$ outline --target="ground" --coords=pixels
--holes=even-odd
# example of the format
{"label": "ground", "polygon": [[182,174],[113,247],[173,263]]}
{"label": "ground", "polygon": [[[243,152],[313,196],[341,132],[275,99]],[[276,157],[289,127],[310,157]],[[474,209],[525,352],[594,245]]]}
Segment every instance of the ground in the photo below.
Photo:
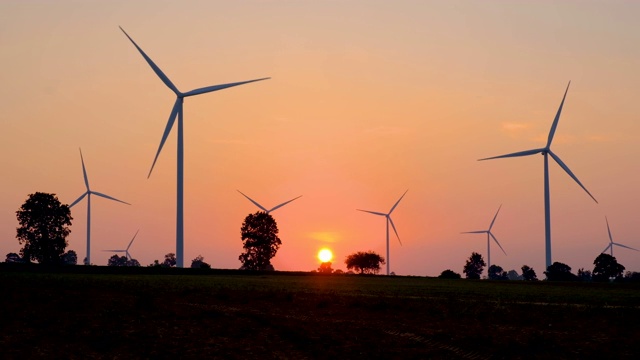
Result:
{"label": "ground", "polygon": [[112,270],[93,269],[85,271],[28,271],[0,268],[0,286],[2,290],[0,346],[4,358],[145,358],[294,359],[429,358],[464,359],[637,358],[640,353],[640,287],[632,284],[557,284],[545,282],[451,280],[417,277],[360,276],[354,275],[327,276],[298,273],[247,274],[242,272],[198,271],[166,269],[156,275],[146,268],[134,273],[104,273]]}

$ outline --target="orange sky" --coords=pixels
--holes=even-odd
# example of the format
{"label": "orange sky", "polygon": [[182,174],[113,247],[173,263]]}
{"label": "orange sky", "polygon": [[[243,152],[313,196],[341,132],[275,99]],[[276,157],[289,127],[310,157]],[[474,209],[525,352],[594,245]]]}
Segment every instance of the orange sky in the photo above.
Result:
{"label": "orange sky", "polygon": [[[476,162],[480,158],[543,146],[567,82],[572,81],[552,148],[599,201],[597,205],[553,162],[550,167],[553,259],[577,268],[588,268],[608,242],[604,217],[608,216],[615,241],[640,249],[638,144],[640,103],[636,98],[640,75],[640,25],[636,19],[640,5],[631,1],[543,1],[264,1],[229,2],[185,1],[36,2],[8,1],[0,2],[0,168],[0,256],[18,251],[15,212],[31,192],[54,192],[67,204],[85,192],[78,150],[82,146],[91,188],[134,204],[129,206],[98,198],[92,200],[92,262],[104,265],[110,255],[99,250],[126,246],[137,229],[141,229],[130,253],[144,265],[175,251],[175,131],[169,138],[150,179],[146,178],[175,97],[156,76],[118,28],[120,24],[183,92],[204,86],[271,76],[270,80],[185,99],[185,265],[200,254],[215,268],[239,268],[240,226],[245,216],[257,209],[235,190],[239,189],[267,207],[300,195],[304,197],[274,212],[283,244],[273,262],[278,270],[310,270],[318,267],[317,250],[326,246],[335,252],[334,268],[344,268],[343,258],[355,251],[374,250],[385,256],[384,219],[360,212],[356,208],[386,212],[406,189],[410,189],[393,216],[404,246],[392,239],[391,270],[404,275],[437,275],[446,268],[459,272],[473,250],[486,255],[486,237],[459,233],[486,228],[499,205],[504,204],[493,230],[509,256],[492,247],[492,261],[509,271],[528,264],[544,277],[543,161],[539,156]],[[74,222],[69,242],[81,260],[85,255],[86,203],[73,207]],[[627,269],[640,271],[640,253],[616,248],[613,253]]]}

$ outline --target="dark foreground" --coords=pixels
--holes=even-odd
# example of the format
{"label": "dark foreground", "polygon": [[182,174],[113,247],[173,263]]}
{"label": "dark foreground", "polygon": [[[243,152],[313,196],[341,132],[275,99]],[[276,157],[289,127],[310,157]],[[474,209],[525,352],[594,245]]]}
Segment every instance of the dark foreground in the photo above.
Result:
{"label": "dark foreground", "polygon": [[418,358],[445,359],[591,358],[636,359],[640,357],[640,287],[629,284],[570,284],[475,281],[404,277],[320,276],[298,274],[240,275],[234,273],[130,274],[94,274],[29,271],[8,271],[0,268],[0,350],[2,359],[103,358],[134,359],[138,358],[263,359],[397,359]]}

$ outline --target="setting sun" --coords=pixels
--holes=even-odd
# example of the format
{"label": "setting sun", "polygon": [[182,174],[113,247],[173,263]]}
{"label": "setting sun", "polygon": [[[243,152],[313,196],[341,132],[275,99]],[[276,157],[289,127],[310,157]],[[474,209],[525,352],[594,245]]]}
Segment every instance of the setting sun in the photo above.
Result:
{"label": "setting sun", "polygon": [[323,262],[328,262],[332,260],[333,256],[332,251],[326,248],[324,248],[319,251],[317,256],[320,261]]}

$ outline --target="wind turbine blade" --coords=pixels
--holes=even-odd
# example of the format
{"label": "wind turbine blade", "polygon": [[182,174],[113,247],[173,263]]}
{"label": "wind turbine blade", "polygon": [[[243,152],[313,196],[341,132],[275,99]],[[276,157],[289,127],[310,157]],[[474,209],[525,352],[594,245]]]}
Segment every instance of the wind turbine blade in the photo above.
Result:
{"label": "wind turbine blade", "polygon": [[79,202],[86,196],[87,196],[88,193],[89,195],[89,191],[88,191],[83,194],[71,204],[70,203],[69,208],[73,207],[73,206]]}
{"label": "wind turbine blade", "polygon": [[566,164],[563,163],[561,159],[550,150],[548,152],[552,157],[574,180],[581,187],[582,187],[585,192],[597,203],[599,202],[593,197],[593,196],[584,186],[578,179],[571,171]]}
{"label": "wind turbine blade", "polygon": [[468,232],[461,232],[461,234],[470,234],[474,233],[472,234],[479,233],[486,233],[489,231],[470,231]]}
{"label": "wind turbine blade", "polygon": [[121,26],[120,28],[122,31],[133,44],[156,74],[163,82],[166,86],[170,88],[177,96],[181,93],[176,87],[170,80],[162,71],[146,54],[136,43],[124,30]]}
{"label": "wind turbine blade", "polygon": [[80,153],[82,166],[83,172],[84,180],[86,187],[87,191],[91,190],[89,188],[88,176],[87,175],[82,153],[81,148],[80,149]]}
{"label": "wind turbine blade", "polygon": [[132,205],[131,204],[120,200],[104,194],[95,191],[91,191],[92,194],[108,199],[123,203],[128,205]]}
{"label": "wind turbine blade", "polygon": [[507,255],[506,253],[499,242],[498,241],[496,237],[490,232],[487,233],[493,238],[493,239],[503,252],[506,256]]}
{"label": "wind turbine blade", "polygon": [[270,76],[265,78],[255,79],[246,81],[231,83],[217,85],[200,88],[192,90],[183,94],[185,97],[195,95],[226,89],[227,88],[241,85],[254,82],[270,79]]}
{"label": "wind turbine blade", "polygon": [[605,253],[613,244],[614,243],[610,243],[601,253]]}
{"label": "wind turbine blade", "polygon": [[389,212],[388,214],[391,214],[408,191],[408,188],[393,206]]}
{"label": "wind turbine blade", "polygon": [[608,234],[610,241],[610,243],[613,243],[612,238],[612,237],[608,221],[607,217],[605,215],[605,218],[607,226]]}
{"label": "wind turbine blade", "polygon": [[130,247],[134,241],[139,231],[138,229],[135,234],[134,235],[134,236],[128,245],[125,251],[127,251],[127,253]]}
{"label": "wind turbine blade", "polygon": [[278,205],[269,210],[268,212],[271,212],[291,202],[301,197],[302,196],[299,196],[295,198]]}
{"label": "wind turbine blade", "polygon": [[258,203],[240,191],[238,189],[237,191],[245,197],[255,205],[265,212],[269,212],[268,210]]}
{"label": "wind turbine blade", "polygon": [[177,98],[175,102],[170,115],[163,134],[160,144],[149,172],[148,177],[149,178],[151,174],[161,151],[168,136],[171,131],[177,115],[181,108],[181,99]]}
{"label": "wind turbine blade", "polygon": [[379,212],[370,211],[366,210],[356,209],[356,210],[369,213],[381,216],[387,216],[387,214]]}
{"label": "wind turbine blade", "polygon": [[634,248],[618,243],[613,243],[611,244],[615,245],[625,248],[637,251],[640,251],[640,250]]}
{"label": "wind turbine blade", "polygon": [[491,223],[488,231],[490,231],[492,228],[496,219],[501,208],[502,204],[499,207],[499,208],[496,213]]}
{"label": "wind turbine blade", "polygon": [[546,149],[531,149],[533,150],[529,150],[512,153],[503,155],[485,158],[480,159],[477,161],[481,161],[488,160],[502,158],[517,157],[526,156],[543,152]]}
{"label": "wind turbine blade", "polygon": [[548,140],[546,147],[549,148],[551,144],[557,127],[565,99],[570,85],[570,81],[569,81],[562,100],[556,115],[549,133]]}
{"label": "wind turbine blade", "polygon": [[398,233],[391,217],[389,216],[387,216],[387,218],[391,225],[394,231],[401,246],[402,246],[402,243],[399,237]]}

